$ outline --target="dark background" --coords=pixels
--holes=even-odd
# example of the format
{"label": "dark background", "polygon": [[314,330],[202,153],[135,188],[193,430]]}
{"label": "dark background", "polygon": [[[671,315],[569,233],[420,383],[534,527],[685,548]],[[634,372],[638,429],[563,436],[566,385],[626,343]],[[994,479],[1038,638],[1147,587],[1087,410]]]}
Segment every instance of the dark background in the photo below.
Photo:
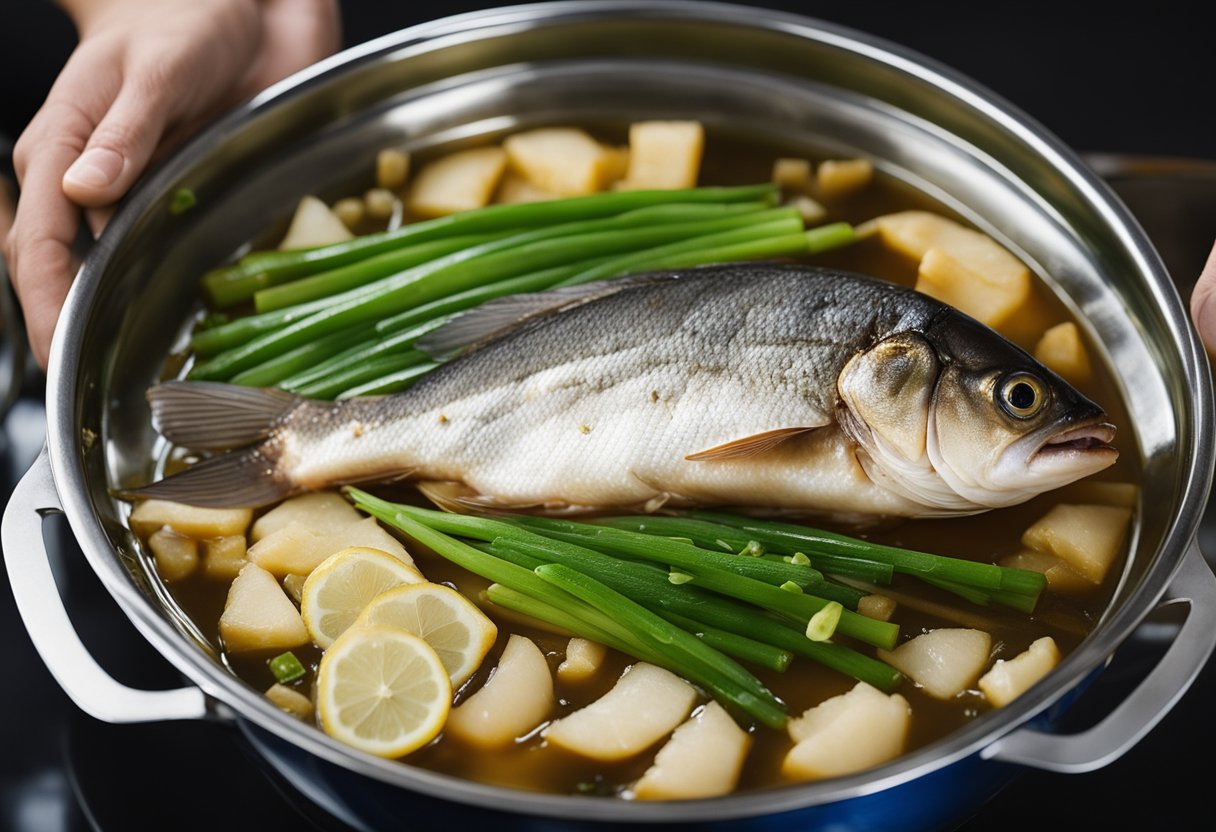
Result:
{"label": "dark background", "polygon": [[[1113,4],[1021,3],[836,2],[753,3],[798,12],[855,28],[907,46],[968,75],[1037,120],[1077,151],[1216,159],[1216,33],[1198,15],[1199,4],[1144,3],[1116,12]],[[340,829],[256,761],[235,733],[212,725],[106,726],[78,712],[58,689],[24,636],[5,583],[0,589],[0,630],[7,643],[0,688],[0,832],[55,832],[59,830]],[[962,829],[1076,829],[1101,824],[1110,829],[1208,829],[1209,749],[1216,745],[1210,707],[1216,676],[1210,665],[1192,691],[1152,734],[1125,757],[1096,773],[1076,775],[1027,774]],[[38,0],[0,0],[0,137],[13,141],[36,109],[75,43],[72,26],[52,4]],[[72,605],[90,648],[126,683],[171,686],[176,676],[129,626],[87,570],[68,565]],[[349,0],[343,4],[344,40],[348,46],[433,17],[487,7],[492,3]],[[20,407],[7,418],[8,438],[0,440],[8,488],[39,444],[36,377]],[[1101,714],[1106,702],[1116,702],[1143,671],[1139,649],[1124,651],[1105,686],[1088,696],[1089,714]],[[1173,261],[1184,290],[1216,233],[1215,212],[1189,218],[1200,225],[1199,241]],[[1169,200],[1168,190],[1147,198]]]}
{"label": "dark background", "polygon": [[[770,2],[747,4],[796,12],[862,30],[914,49],[977,80],[1039,120],[1076,150],[1166,154],[1212,157],[1216,152],[1216,35],[1198,2],[1113,3],[1025,2],[845,2]],[[65,17],[47,0],[2,0],[0,7],[0,131],[13,137],[32,115],[74,43],[74,32]],[[480,2],[411,2],[407,0],[347,0],[343,3],[344,41],[349,45],[435,17],[504,4]]]}

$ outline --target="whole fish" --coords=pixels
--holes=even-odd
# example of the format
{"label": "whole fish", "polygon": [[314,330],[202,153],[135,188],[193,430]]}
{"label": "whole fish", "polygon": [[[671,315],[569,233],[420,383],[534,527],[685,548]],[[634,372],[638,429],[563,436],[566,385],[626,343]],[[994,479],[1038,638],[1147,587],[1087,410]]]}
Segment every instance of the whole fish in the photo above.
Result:
{"label": "whole fish", "polygon": [[1015,504],[1103,469],[1115,461],[1114,432],[1102,409],[1012,343],[977,321],[935,299],[875,278],[828,269],[761,262],[643,275],[496,301],[455,320],[420,347],[441,352],[472,344],[405,392],[330,402],[305,400],[280,391],[209,383],[167,382],[149,391],[154,424],[171,442],[193,449],[230,450],[134,493],[207,506],[262,506],[301,491],[406,476],[423,483],[457,483],[454,499],[465,507],[559,510],[718,506],[839,517],[964,515]]}

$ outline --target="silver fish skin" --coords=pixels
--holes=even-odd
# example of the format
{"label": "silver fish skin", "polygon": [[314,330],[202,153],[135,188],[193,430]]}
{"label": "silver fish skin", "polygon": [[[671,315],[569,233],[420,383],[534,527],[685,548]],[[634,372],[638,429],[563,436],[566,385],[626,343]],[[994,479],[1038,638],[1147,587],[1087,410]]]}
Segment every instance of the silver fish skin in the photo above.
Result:
{"label": "silver fish skin", "polygon": [[[823,268],[765,263],[708,267],[605,281],[562,294],[534,297],[536,312],[503,328],[491,303],[464,322],[472,333],[488,321],[500,329],[400,394],[332,403],[302,400],[277,392],[197,382],[168,382],[150,390],[154,424],[171,442],[199,450],[237,449],[135,492],[200,505],[263,505],[300,491],[407,476],[421,482],[457,483],[461,506],[548,510],[720,506],[842,518],[962,515],[1016,503],[1105,468],[1114,461],[1113,430],[1102,409],[996,332],[932,298],[875,278]],[[521,307],[517,299],[499,303],[498,310]]]}

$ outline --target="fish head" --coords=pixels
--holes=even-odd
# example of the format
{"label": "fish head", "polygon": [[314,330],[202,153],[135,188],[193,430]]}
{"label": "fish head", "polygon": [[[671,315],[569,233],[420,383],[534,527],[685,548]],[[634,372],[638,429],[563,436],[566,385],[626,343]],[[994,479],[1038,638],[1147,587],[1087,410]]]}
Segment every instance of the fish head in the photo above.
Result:
{"label": "fish head", "polygon": [[837,382],[842,404],[848,413],[841,423],[863,450],[863,465],[873,480],[927,506],[929,513],[967,513],[1016,504],[1109,467],[1119,456],[1111,443],[1116,432],[1102,408],[1017,346],[982,324],[954,309],[946,309],[922,330],[894,334],[850,360]]}

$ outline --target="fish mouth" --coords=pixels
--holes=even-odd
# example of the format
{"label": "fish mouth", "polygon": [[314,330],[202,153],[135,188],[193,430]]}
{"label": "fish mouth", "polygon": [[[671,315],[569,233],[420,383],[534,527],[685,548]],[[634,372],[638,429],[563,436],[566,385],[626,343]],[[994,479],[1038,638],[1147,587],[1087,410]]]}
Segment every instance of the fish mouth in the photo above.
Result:
{"label": "fish mouth", "polygon": [[1036,450],[1035,454],[1066,452],[1064,451],[1116,450],[1112,445],[1116,432],[1116,426],[1099,418],[1078,426],[1071,427],[1050,437]]}
{"label": "fish mouth", "polygon": [[1029,461],[1037,468],[1082,465],[1098,470],[1114,462],[1118,455],[1117,449],[1112,444],[1117,428],[1100,416],[1079,424],[1075,424],[1049,435],[1032,453]]}

